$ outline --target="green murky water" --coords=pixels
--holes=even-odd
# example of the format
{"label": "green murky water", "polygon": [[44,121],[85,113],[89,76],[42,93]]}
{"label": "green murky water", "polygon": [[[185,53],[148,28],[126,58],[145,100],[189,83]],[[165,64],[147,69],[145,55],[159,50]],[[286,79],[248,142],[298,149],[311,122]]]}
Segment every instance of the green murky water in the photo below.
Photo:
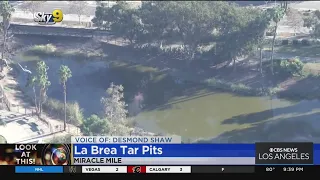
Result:
{"label": "green murky water", "polygon": [[272,111],[270,111],[264,115],[261,119],[251,123],[249,119],[240,121],[228,122],[228,119],[243,115],[266,111],[272,108],[281,108],[290,106],[292,103],[275,99],[271,101],[269,98],[247,97],[241,97],[226,93],[202,92],[194,96],[186,98],[179,98],[170,102],[165,110],[157,109],[149,112],[145,112],[138,115],[140,125],[153,131],[160,132],[164,130],[171,133],[176,133],[183,136],[190,137],[211,137],[216,136],[226,131],[250,127],[252,123],[267,121],[274,116]]}
{"label": "green murky water", "polygon": [[[317,129],[320,125],[319,121],[320,105],[320,101],[310,101],[292,102],[275,98],[271,99],[268,97],[243,97],[227,93],[215,92],[203,89],[200,89],[189,95],[186,90],[170,83],[157,86],[154,85],[153,89],[145,93],[149,102],[157,101],[156,105],[152,109],[147,106],[153,103],[147,103],[146,110],[140,111],[134,117],[138,125],[149,131],[160,133],[171,133],[192,139],[199,138],[205,138],[220,137],[232,142],[259,141],[275,141],[300,139],[305,140],[311,139],[317,136]],[[62,100],[61,90],[61,86],[58,81],[57,71],[61,63],[69,66],[73,73],[73,76],[68,83],[68,99],[79,102],[80,106],[85,110],[85,114],[100,113],[101,109],[100,99],[111,82],[121,83],[128,80],[121,79],[116,75],[108,74],[106,69],[104,63],[98,62],[84,64],[75,62],[74,60],[65,61],[57,59],[46,60],[50,68],[49,75],[52,84],[47,94],[51,97]],[[178,89],[177,92],[162,103],[160,103],[168,89]],[[140,90],[137,88],[127,88],[125,84],[126,94],[134,94]],[[22,63],[34,71],[35,62],[31,61]],[[21,84],[25,84],[25,78],[21,75],[18,79]],[[130,104],[131,96],[128,103]],[[192,88],[191,84],[188,88]]]}

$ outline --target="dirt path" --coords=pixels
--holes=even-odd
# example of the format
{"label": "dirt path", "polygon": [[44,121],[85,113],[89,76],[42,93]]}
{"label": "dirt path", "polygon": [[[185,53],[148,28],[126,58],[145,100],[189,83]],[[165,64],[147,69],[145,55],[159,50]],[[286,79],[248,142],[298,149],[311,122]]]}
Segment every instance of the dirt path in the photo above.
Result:
{"label": "dirt path", "polygon": [[5,68],[4,73],[6,76],[5,78],[0,81],[0,83],[4,88],[6,95],[10,102],[12,107],[12,111],[17,112],[19,112],[23,110],[27,110],[28,111],[27,113],[31,112],[34,107],[32,107],[28,100],[19,89],[19,85],[15,80],[13,72],[13,70],[9,70],[8,68]]}
{"label": "dirt path", "polygon": [[[21,113],[28,113],[35,112],[35,107],[29,103],[32,101],[30,97],[28,97],[21,91],[20,86],[16,80],[15,79],[15,75],[19,72],[17,72],[11,68],[6,68],[4,71],[5,77],[0,82],[0,83],[3,87],[5,92],[8,99],[11,104],[11,110],[12,112]],[[54,119],[50,117],[45,114],[43,114],[42,118],[49,122],[50,126],[47,128],[51,128],[52,132],[61,130],[63,126],[63,121],[56,119]],[[67,127],[67,131],[68,133],[76,135],[80,133],[79,128],[76,127],[68,123]]]}

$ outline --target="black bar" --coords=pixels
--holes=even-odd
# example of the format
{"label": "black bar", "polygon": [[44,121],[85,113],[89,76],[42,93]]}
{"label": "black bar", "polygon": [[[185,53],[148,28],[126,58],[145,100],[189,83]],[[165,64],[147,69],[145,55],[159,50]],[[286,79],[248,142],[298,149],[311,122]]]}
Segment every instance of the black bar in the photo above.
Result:
{"label": "black bar", "polygon": [[293,166],[287,165],[258,165],[254,166],[246,165],[240,166],[242,165],[234,166],[228,166],[230,165],[222,166],[218,166],[212,165],[214,166],[192,166],[191,172],[194,173],[285,173],[294,172],[301,173],[305,172],[310,173],[317,172],[317,174],[320,170],[320,166],[318,165],[291,165]]}
{"label": "black bar", "polygon": [[[191,172],[197,174],[244,174],[253,173],[257,174],[264,173],[299,173],[319,173],[320,171],[320,165],[265,165],[258,165],[254,166],[252,165],[236,166],[232,166],[227,165],[223,166],[192,166]],[[81,174],[82,172],[82,166],[64,166],[64,173]],[[11,165],[0,165],[0,174],[15,174],[15,166]]]}
{"label": "black bar", "polygon": [[192,170],[191,168],[192,173],[254,173],[255,169],[255,167],[253,166],[192,166]]}
{"label": "black bar", "polygon": [[279,166],[262,166],[259,165],[255,167],[255,173],[294,173],[292,172],[299,173],[318,173],[320,169],[320,166],[308,165],[295,165],[289,166],[291,165]]}
{"label": "black bar", "polygon": [[256,143],[256,151],[255,164],[313,164],[313,143]]}
{"label": "black bar", "polygon": [[13,165],[0,165],[0,174],[14,174],[15,172],[15,166]]}

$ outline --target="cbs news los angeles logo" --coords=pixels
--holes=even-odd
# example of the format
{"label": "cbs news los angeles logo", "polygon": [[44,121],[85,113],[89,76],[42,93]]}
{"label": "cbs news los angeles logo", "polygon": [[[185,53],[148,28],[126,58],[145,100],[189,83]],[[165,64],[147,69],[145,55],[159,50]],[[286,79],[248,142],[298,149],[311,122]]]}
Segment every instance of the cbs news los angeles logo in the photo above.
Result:
{"label": "cbs news los angeles logo", "polygon": [[62,22],[63,18],[63,14],[61,10],[55,9],[52,13],[36,12],[34,15],[34,21],[42,25],[52,25],[57,23]]}

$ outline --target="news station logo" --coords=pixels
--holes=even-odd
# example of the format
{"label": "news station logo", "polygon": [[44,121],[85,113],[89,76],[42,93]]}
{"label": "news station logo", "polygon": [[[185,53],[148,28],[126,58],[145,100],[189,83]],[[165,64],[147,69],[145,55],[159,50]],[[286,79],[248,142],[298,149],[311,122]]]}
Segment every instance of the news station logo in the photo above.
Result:
{"label": "news station logo", "polygon": [[34,15],[34,21],[42,25],[52,25],[57,23],[62,22],[63,18],[63,12],[60,10],[56,9],[51,13],[40,12],[36,12]]}
{"label": "news station logo", "polygon": [[63,144],[2,144],[0,147],[0,165],[70,165],[70,149],[69,145]]}
{"label": "news station logo", "polygon": [[256,143],[256,154],[255,161],[256,159],[256,164],[313,164],[313,144],[311,143]]}

